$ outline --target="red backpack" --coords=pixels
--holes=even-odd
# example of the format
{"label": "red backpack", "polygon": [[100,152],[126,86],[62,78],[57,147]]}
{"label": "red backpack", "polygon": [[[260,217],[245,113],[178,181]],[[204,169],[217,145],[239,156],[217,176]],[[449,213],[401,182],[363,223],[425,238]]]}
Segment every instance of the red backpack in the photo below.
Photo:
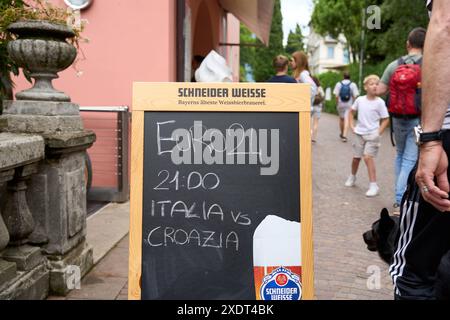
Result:
{"label": "red backpack", "polygon": [[396,115],[410,117],[420,116],[421,110],[421,71],[422,57],[415,64],[405,64],[403,57],[398,60],[398,66],[392,76],[389,85],[390,96],[389,99],[389,112],[395,117]]}

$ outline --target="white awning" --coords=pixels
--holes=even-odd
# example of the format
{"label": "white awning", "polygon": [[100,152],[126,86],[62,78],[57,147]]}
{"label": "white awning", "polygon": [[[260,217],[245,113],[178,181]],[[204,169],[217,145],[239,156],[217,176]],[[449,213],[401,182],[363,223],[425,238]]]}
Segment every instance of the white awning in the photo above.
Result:
{"label": "white awning", "polygon": [[250,29],[264,44],[268,45],[269,43],[270,33],[275,0],[219,0],[222,7],[227,11],[231,13]]}

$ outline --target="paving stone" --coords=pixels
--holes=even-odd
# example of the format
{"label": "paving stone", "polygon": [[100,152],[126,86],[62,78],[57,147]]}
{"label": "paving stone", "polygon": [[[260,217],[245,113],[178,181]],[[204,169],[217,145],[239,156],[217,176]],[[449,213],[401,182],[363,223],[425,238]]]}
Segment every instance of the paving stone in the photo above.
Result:
{"label": "paving stone", "polygon": [[[381,299],[392,300],[392,286],[388,287],[390,279],[387,273],[387,267],[380,259],[377,254],[367,250],[362,238],[362,233],[368,230],[373,222],[378,219],[379,213],[383,207],[391,208],[393,202],[394,168],[395,150],[390,143],[388,129],[383,136],[381,148],[376,163],[378,182],[381,191],[379,196],[371,199],[364,197],[369,182],[365,165],[361,164],[357,177],[356,187],[352,188],[345,187],[344,183],[349,173],[352,156],[351,138],[348,143],[340,143],[338,129],[338,117],[323,113],[319,122],[318,141],[312,146],[313,156],[313,216],[315,276],[315,286],[317,299],[329,299],[334,294],[333,299],[354,300],[356,295],[351,293],[352,288],[358,292],[356,299]],[[379,266],[381,271],[381,284],[385,291],[377,290],[376,295],[367,289],[366,282],[368,278],[367,267],[373,265]]]}

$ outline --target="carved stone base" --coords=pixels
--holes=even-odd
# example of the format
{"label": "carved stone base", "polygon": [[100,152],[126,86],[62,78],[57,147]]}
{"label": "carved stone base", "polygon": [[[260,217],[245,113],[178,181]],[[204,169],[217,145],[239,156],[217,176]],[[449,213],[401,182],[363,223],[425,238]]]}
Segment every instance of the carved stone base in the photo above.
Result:
{"label": "carved stone base", "polygon": [[[4,100],[4,115],[8,114],[23,115],[31,115],[52,116],[56,116],[58,115],[63,116],[79,116],[79,106],[73,103],[61,102],[47,101],[43,102],[26,100]],[[6,119],[2,120],[6,122]]]}
{"label": "carved stone base", "polygon": [[93,266],[93,247],[85,242],[83,242],[67,254],[63,256],[47,256],[48,260],[48,264],[50,271],[50,292],[55,295],[64,296],[76,287],[77,276],[83,277]]}
{"label": "carved stone base", "polygon": [[0,286],[6,284],[13,279],[16,275],[16,264],[11,262],[10,262],[0,259]]}
{"label": "carved stone base", "polygon": [[18,272],[15,278],[8,283],[0,287],[0,300],[43,300],[48,296],[49,288],[49,272],[44,262],[43,262],[31,270],[26,272]]}
{"label": "carved stone base", "polygon": [[27,245],[16,247],[8,247],[1,253],[1,257],[6,260],[15,263],[20,271],[29,271],[35,268],[39,264],[45,263],[44,257],[41,253],[41,249],[39,247],[35,247]]}
{"label": "carved stone base", "polygon": [[52,116],[30,115],[21,115],[5,114],[3,117],[9,122],[6,131],[18,133],[24,132],[38,134],[47,134],[65,131],[83,131],[83,124],[80,116]]}

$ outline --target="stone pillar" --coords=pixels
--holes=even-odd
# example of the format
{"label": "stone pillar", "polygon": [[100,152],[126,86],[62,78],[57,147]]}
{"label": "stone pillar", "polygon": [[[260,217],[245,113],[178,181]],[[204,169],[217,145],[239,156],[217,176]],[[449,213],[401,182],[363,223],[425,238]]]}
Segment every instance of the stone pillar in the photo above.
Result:
{"label": "stone pillar", "polygon": [[56,101],[35,101],[19,100],[5,102],[4,116],[8,121],[7,131],[12,132],[25,132],[39,134],[45,139],[46,158],[41,162],[36,175],[31,179],[27,193],[30,209],[36,225],[34,231],[30,236],[30,242],[41,247],[48,260],[48,265],[50,269],[50,290],[53,294],[65,295],[71,290],[67,286],[67,278],[71,276],[74,267],[78,267],[82,276],[88,272],[93,264],[93,256],[92,247],[86,243],[86,195],[84,169],[85,171],[85,151],[95,142],[95,134],[91,131],[84,130],[78,105],[70,102]]}
{"label": "stone pillar", "polygon": [[[16,264],[11,262],[6,261],[0,258],[0,288],[10,282],[16,275]],[[1,210],[1,205],[0,208],[0,256],[3,250],[5,249],[9,242],[9,233],[4,223]],[[0,173],[0,188],[3,183],[7,181],[12,179],[14,175],[14,168]]]}
{"label": "stone pillar", "polygon": [[[68,293],[67,282],[67,277],[71,275],[70,270],[73,270],[73,266],[79,267],[81,275],[85,275],[93,265],[93,254],[92,247],[85,242],[86,236],[86,193],[84,172],[85,168],[85,150],[92,145],[95,137],[92,133],[86,132],[72,133],[46,136],[47,155],[39,173],[33,179],[30,189],[29,197],[32,203],[32,210],[39,225],[32,236],[32,242],[41,243],[42,248],[48,258],[51,271],[50,288],[54,294],[64,295]],[[38,194],[47,194],[45,199],[40,198]]]}
{"label": "stone pillar", "polygon": [[9,233],[10,238],[9,247],[2,253],[2,257],[8,261],[16,263],[18,269],[22,271],[30,271],[38,265],[43,263],[44,259],[41,253],[41,249],[38,247],[27,245],[28,241],[28,236],[34,231],[34,221],[27,204],[26,191],[27,188],[26,181],[30,179],[31,175],[37,172],[37,163],[33,163],[16,169],[14,179],[8,182],[8,188],[5,202],[2,209],[4,221]]}
{"label": "stone pillar", "polygon": [[3,210],[4,212],[3,216],[10,235],[10,245],[19,246],[28,243],[28,236],[34,231],[34,223],[33,218],[28,208],[26,196],[26,181],[32,174],[37,172],[37,164],[30,164],[16,169],[14,179],[8,183],[8,192]]}
{"label": "stone pillar", "polygon": [[[0,244],[0,291],[0,300],[7,299],[43,299],[48,295],[49,287],[49,272],[47,268],[47,260],[41,253],[41,249],[27,244],[29,235],[34,231],[34,221],[29,209],[26,197],[27,181],[37,171],[38,163],[44,156],[44,141],[42,137],[19,134],[0,133],[0,152],[2,156],[0,160],[0,185],[7,181],[7,191],[3,192],[0,204],[1,215],[0,230],[2,235],[7,234],[7,240],[4,236]],[[5,238],[8,245],[5,249]],[[6,227],[6,233],[3,232]]]}

